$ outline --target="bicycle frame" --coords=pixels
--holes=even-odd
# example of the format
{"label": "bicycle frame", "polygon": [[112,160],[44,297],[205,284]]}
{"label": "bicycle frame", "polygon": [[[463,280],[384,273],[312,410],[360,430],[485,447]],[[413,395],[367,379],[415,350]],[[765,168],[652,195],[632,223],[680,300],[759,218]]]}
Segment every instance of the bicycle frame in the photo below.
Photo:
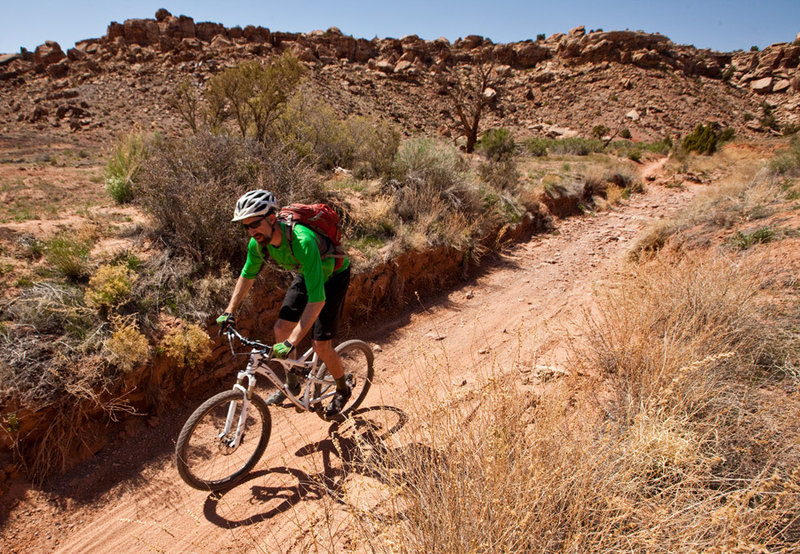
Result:
{"label": "bicycle frame", "polygon": [[[234,329],[230,328],[226,331],[231,343],[232,354],[238,355],[233,349],[232,340],[234,336],[244,344],[252,347],[248,364],[246,368],[238,372],[234,389],[238,389],[245,394],[246,400],[240,418],[245,416],[246,408],[254,387],[257,381],[257,375],[262,375],[284,392],[287,398],[299,409],[309,411],[317,409],[325,399],[333,396],[334,392],[327,392],[317,397],[312,397],[312,385],[320,385],[323,389],[332,387],[333,383],[316,377],[315,373],[319,367],[320,361],[317,354],[310,348],[300,357],[296,359],[281,359],[272,357],[272,350],[270,346],[247,339]],[[291,393],[283,380],[266,364],[271,361],[279,363],[283,368],[286,374],[290,372],[298,373],[305,378],[305,386],[300,397]],[[229,430],[227,423],[225,430]],[[247,380],[247,386],[243,385]]]}

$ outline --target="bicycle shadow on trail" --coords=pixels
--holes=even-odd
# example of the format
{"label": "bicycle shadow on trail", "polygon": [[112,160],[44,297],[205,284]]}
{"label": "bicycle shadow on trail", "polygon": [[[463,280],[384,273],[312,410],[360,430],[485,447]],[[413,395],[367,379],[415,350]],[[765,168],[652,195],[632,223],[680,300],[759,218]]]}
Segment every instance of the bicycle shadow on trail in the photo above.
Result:
{"label": "bicycle shadow on trail", "polygon": [[[350,474],[358,474],[368,477],[380,477],[371,468],[381,463],[391,451],[384,441],[403,427],[409,417],[401,410],[391,406],[375,406],[357,410],[344,422],[331,424],[327,438],[308,445],[295,452],[296,457],[305,457],[320,453],[322,458],[322,471],[312,474],[292,467],[275,467],[265,470],[253,471],[242,481],[230,488],[212,493],[207,498],[203,509],[206,520],[219,527],[229,529],[252,525],[265,521],[290,510],[300,502],[319,500],[326,496],[331,496],[339,502],[344,502],[341,485]],[[248,508],[246,517],[241,517],[244,507]]]}

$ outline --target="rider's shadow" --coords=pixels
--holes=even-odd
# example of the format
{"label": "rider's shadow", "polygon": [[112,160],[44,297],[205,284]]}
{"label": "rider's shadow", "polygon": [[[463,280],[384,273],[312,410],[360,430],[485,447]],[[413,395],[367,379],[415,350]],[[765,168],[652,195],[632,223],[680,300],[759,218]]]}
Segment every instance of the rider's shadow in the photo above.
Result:
{"label": "rider's shadow", "polygon": [[[232,488],[210,494],[204,505],[204,515],[208,521],[218,526],[229,529],[253,524],[270,519],[289,510],[303,500],[317,500],[328,494],[340,502],[346,502],[341,492],[345,478],[352,473],[381,479],[380,471],[372,470],[384,462],[389,453],[385,440],[404,426],[407,420],[406,414],[397,408],[385,406],[360,409],[354,412],[345,422],[332,424],[327,439],[305,446],[294,454],[301,457],[320,453],[322,457],[322,472],[312,475],[294,468],[281,467],[252,472],[244,480]],[[269,509],[237,519],[233,517],[249,510],[242,510],[243,502],[251,508],[263,506]],[[243,496],[247,483],[270,481],[271,485],[251,485],[249,495]],[[386,423],[391,417],[392,425]]]}

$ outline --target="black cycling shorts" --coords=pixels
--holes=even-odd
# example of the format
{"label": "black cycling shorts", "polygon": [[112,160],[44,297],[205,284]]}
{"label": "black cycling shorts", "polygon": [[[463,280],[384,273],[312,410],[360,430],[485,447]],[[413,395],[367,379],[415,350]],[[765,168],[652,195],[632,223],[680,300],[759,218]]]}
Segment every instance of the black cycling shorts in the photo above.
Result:
{"label": "black cycling shorts", "polygon": [[[346,294],[350,280],[350,266],[345,269],[332,275],[324,285],[326,300],[322,310],[313,326],[312,335],[313,340],[331,340],[336,334]],[[286,292],[278,317],[283,320],[295,323],[299,321],[302,313],[308,302],[308,297],[304,277],[298,273]]]}

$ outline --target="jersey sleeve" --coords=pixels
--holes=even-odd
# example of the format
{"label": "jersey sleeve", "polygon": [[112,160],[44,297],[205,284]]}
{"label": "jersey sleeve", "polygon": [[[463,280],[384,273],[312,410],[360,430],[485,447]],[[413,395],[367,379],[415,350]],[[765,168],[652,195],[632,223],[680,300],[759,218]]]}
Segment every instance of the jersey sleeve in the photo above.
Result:
{"label": "jersey sleeve", "polygon": [[262,250],[257,241],[253,237],[248,244],[247,255],[247,259],[241,272],[241,277],[249,279],[254,279],[260,270],[264,262],[264,255]]}

